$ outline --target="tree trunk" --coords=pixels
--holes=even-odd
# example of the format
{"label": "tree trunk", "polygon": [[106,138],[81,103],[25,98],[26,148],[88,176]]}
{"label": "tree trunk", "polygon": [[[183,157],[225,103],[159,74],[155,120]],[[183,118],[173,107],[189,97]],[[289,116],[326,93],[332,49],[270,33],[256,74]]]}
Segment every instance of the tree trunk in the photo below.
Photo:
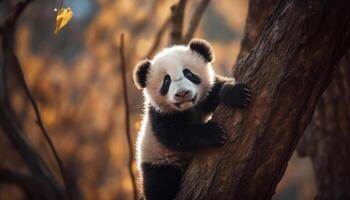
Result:
{"label": "tree trunk", "polygon": [[330,81],[336,64],[349,47],[350,41],[350,2],[346,0],[305,1],[301,0],[281,0],[270,17],[254,49],[243,59],[238,64],[236,71],[236,79],[249,85],[254,95],[253,101],[248,110],[242,111],[230,109],[220,104],[212,118],[225,126],[230,137],[230,141],[223,148],[199,152],[189,167],[183,180],[182,186],[177,199],[271,199],[276,186],[284,172],[298,141],[312,117],[317,101]]}
{"label": "tree trunk", "polygon": [[[312,159],[318,190],[316,199],[324,200],[333,199],[350,199],[350,170],[346,170],[350,165],[350,146],[348,145],[350,142],[350,111],[349,107],[350,103],[350,52],[348,51],[339,64],[333,76],[333,80],[323,94],[317,105],[312,121],[306,130],[298,145],[298,154],[304,156],[310,156]],[[241,45],[241,50],[238,59],[245,57],[251,49],[255,46],[259,36],[260,36],[267,19],[271,14],[276,4],[276,0],[263,1],[255,0],[251,0],[249,4],[249,9],[245,29],[245,35]]]}
{"label": "tree trunk", "polygon": [[244,36],[244,38],[242,39],[240,52],[237,59],[238,60],[246,56],[251,49],[256,45],[258,39],[261,35],[263,28],[264,28],[267,21],[268,17],[270,17],[276,5],[277,1],[278,0],[263,0],[265,1],[257,0],[250,0],[249,2],[248,13],[245,25]]}
{"label": "tree trunk", "polygon": [[332,82],[323,94],[317,106],[313,119],[298,146],[298,153],[304,156],[310,156],[312,160],[317,182],[317,195],[316,199],[323,200],[350,199],[350,148],[350,87],[350,53],[348,52],[342,59],[335,72]]}

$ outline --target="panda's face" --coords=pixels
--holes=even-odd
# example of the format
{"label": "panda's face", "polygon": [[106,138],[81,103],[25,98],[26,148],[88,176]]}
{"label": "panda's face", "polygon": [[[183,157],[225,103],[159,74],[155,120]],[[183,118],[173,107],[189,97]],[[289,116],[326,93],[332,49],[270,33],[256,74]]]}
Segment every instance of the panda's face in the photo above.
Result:
{"label": "panda's face", "polygon": [[[141,87],[145,89],[144,93],[154,107],[158,108],[162,112],[170,112],[183,111],[191,108],[203,99],[204,99],[213,84],[215,75],[211,64],[212,56],[211,52],[209,52],[210,60],[191,48],[191,42],[189,46],[175,46],[165,49],[156,55],[152,61],[145,61],[138,65],[135,77]],[[141,75],[146,72],[145,76]],[[209,46],[207,50],[211,50]]]}
{"label": "panda's face", "polygon": [[197,55],[192,52],[187,48],[181,47],[173,47],[170,49],[166,49],[155,57],[152,62],[147,80],[147,85],[145,89],[146,96],[148,96],[152,104],[156,107],[165,112],[176,111],[184,111],[196,105],[208,92],[212,84],[214,75],[211,65],[205,62]]}

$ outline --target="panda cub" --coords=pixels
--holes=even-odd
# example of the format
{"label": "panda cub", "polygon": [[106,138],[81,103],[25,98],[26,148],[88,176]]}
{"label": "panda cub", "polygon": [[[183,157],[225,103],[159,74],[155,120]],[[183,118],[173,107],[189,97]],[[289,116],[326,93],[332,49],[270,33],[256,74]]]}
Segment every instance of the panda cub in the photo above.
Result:
{"label": "panda cub", "polygon": [[134,81],[137,87],[142,89],[145,98],[144,107],[144,113],[141,128],[138,135],[136,150],[137,156],[137,165],[142,179],[144,199],[149,200],[163,200],[174,199],[179,189],[182,177],[195,151],[211,147],[218,147],[223,145],[227,139],[224,128],[219,124],[210,120],[211,115],[220,102],[227,106],[238,108],[245,108],[250,101],[250,92],[246,85],[241,83],[234,83],[233,79],[221,77],[215,74],[212,64],[214,57],[211,47],[208,42],[198,39],[194,39],[186,46],[182,45],[166,48],[159,53],[151,60],[144,60],[137,64],[134,70]]}

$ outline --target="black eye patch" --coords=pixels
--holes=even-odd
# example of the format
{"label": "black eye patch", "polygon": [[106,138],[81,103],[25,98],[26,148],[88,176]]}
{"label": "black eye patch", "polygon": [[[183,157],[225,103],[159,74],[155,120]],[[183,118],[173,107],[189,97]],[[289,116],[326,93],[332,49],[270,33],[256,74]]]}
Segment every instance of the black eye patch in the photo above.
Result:
{"label": "black eye patch", "polygon": [[190,70],[186,68],[186,69],[183,70],[183,73],[185,77],[186,78],[195,84],[199,84],[201,83],[201,79],[195,74],[190,71]]}
{"label": "black eye patch", "polygon": [[169,75],[165,75],[163,81],[163,83],[160,90],[160,94],[164,96],[166,95],[169,89],[171,83],[171,79]]}

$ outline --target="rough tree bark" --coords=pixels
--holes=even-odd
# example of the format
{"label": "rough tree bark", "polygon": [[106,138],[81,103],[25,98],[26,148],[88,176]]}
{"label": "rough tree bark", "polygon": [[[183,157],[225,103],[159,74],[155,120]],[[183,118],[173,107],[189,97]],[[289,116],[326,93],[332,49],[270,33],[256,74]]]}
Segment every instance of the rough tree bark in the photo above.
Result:
{"label": "rough tree bark", "polygon": [[238,60],[246,56],[251,49],[256,45],[258,38],[259,38],[268,18],[272,13],[272,12],[276,5],[277,1],[278,0],[267,0],[263,1],[259,0],[250,0],[249,2],[248,13],[245,26],[244,34],[244,38],[242,39],[240,52],[237,59]]}
{"label": "rough tree bark", "polygon": [[[313,164],[317,185],[317,194],[316,199],[322,200],[335,199],[350,199],[350,170],[346,169],[350,166],[349,154],[350,155],[350,122],[350,111],[349,107],[350,103],[350,53],[349,49],[338,65],[333,76],[333,80],[323,94],[317,105],[312,121],[306,130],[298,145],[298,153],[302,156],[310,156]],[[241,44],[241,50],[238,59],[245,57],[251,49],[255,46],[267,19],[271,14],[278,0],[261,1],[257,0],[251,0],[245,27],[245,34]]]}
{"label": "rough tree bark", "polygon": [[243,59],[238,63],[235,76],[237,80],[248,84],[252,88],[255,98],[247,111],[232,110],[221,105],[213,115],[213,119],[224,124],[230,136],[230,140],[223,148],[198,153],[187,171],[183,181],[181,190],[178,195],[178,199],[271,199],[276,186],[284,172],[298,141],[312,117],[317,101],[326,87],[329,83],[336,64],[348,48],[350,43],[350,2],[346,0],[305,1],[301,0],[280,0],[270,17],[254,49]]}
{"label": "rough tree bark", "polygon": [[306,131],[298,146],[298,153],[303,156],[310,156],[313,163],[317,185],[317,195],[316,199],[323,200],[346,199],[350,199],[350,161],[349,157],[350,153],[350,93],[350,53],[348,51],[339,64],[334,74],[333,80],[323,94],[318,104],[312,121]]}

